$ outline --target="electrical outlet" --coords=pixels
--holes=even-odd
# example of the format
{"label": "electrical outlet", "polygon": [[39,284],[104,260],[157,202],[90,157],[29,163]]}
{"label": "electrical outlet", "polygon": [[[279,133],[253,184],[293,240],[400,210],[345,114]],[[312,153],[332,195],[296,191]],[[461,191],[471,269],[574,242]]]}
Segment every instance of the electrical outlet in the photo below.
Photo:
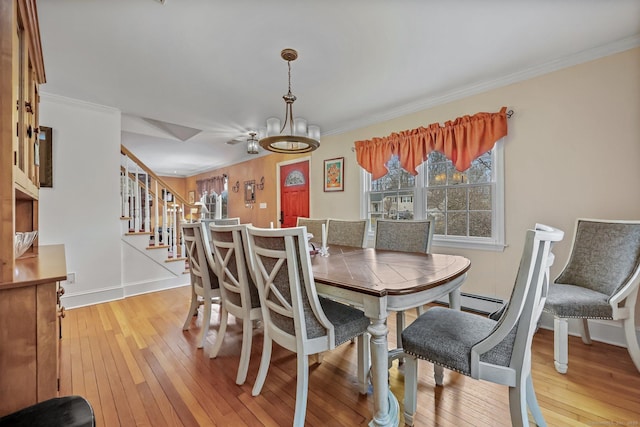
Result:
{"label": "electrical outlet", "polygon": [[76,280],[76,273],[74,272],[70,273],[67,273],[67,278],[66,283],[69,284],[74,284]]}

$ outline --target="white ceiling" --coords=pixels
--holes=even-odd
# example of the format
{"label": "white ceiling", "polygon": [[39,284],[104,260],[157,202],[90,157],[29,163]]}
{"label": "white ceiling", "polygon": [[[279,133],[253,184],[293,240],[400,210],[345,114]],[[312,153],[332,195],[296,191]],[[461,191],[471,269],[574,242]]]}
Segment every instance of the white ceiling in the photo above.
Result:
{"label": "white ceiling", "polygon": [[[546,71],[640,45],[640,0],[491,0],[487,1],[423,0],[234,0],[137,0],[37,0],[47,82],[40,91],[113,107],[123,111],[122,143],[159,174],[187,176],[247,159],[246,144],[229,145],[224,143],[264,126],[267,117],[284,117],[283,95],[287,92],[287,64],[279,55],[282,48],[296,48],[300,56],[292,65],[292,92],[298,97],[293,113],[321,127],[322,135],[335,134],[408,113],[466,94],[512,82]],[[183,141],[189,130],[180,128],[181,139],[141,118],[151,119],[203,131]]]}

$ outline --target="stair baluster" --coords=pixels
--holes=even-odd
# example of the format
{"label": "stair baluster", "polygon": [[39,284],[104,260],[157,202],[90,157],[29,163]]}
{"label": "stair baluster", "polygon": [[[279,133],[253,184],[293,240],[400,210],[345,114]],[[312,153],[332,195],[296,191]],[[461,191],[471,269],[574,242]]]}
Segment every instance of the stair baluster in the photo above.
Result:
{"label": "stair baluster", "polygon": [[159,229],[158,231],[159,223],[159,200],[160,202],[158,187],[158,182],[159,181],[155,180],[155,204],[154,208],[155,212],[155,218],[154,237],[154,241],[156,245],[159,245]]}

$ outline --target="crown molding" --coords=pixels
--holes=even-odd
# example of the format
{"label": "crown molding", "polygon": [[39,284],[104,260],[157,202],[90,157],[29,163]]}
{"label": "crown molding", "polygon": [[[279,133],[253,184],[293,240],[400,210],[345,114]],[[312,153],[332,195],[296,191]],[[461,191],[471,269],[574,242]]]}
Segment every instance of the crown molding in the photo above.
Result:
{"label": "crown molding", "polygon": [[635,35],[609,44],[579,52],[513,73],[494,79],[476,83],[437,95],[425,98],[393,109],[380,114],[374,114],[362,119],[351,121],[349,125],[323,132],[323,136],[337,135],[418,112],[454,101],[543,75],[566,68],[632,49],[640,46],[640,35]]}
{"label": "crown molding", "polygon": [[43,100],[47,101],[71,106],[84,108],[102,112],[114,113],[121,114],[121,110],[116,108],[93,103],[76,99],[54,94],[49,93],[45,92],[40,92],[41,101]]}

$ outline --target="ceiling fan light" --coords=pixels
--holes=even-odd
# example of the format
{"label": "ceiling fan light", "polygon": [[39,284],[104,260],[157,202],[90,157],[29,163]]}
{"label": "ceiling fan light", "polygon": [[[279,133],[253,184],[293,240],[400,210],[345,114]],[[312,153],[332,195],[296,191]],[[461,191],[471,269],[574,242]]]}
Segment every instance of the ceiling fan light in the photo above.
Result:
{"label": "ceiling fan light", "polygon": [[247,153],[250,154],[258,154],[259,152],[259,146],[258,141],[256,138],[256,133],[251,131],[250,136],[247,140]]}

